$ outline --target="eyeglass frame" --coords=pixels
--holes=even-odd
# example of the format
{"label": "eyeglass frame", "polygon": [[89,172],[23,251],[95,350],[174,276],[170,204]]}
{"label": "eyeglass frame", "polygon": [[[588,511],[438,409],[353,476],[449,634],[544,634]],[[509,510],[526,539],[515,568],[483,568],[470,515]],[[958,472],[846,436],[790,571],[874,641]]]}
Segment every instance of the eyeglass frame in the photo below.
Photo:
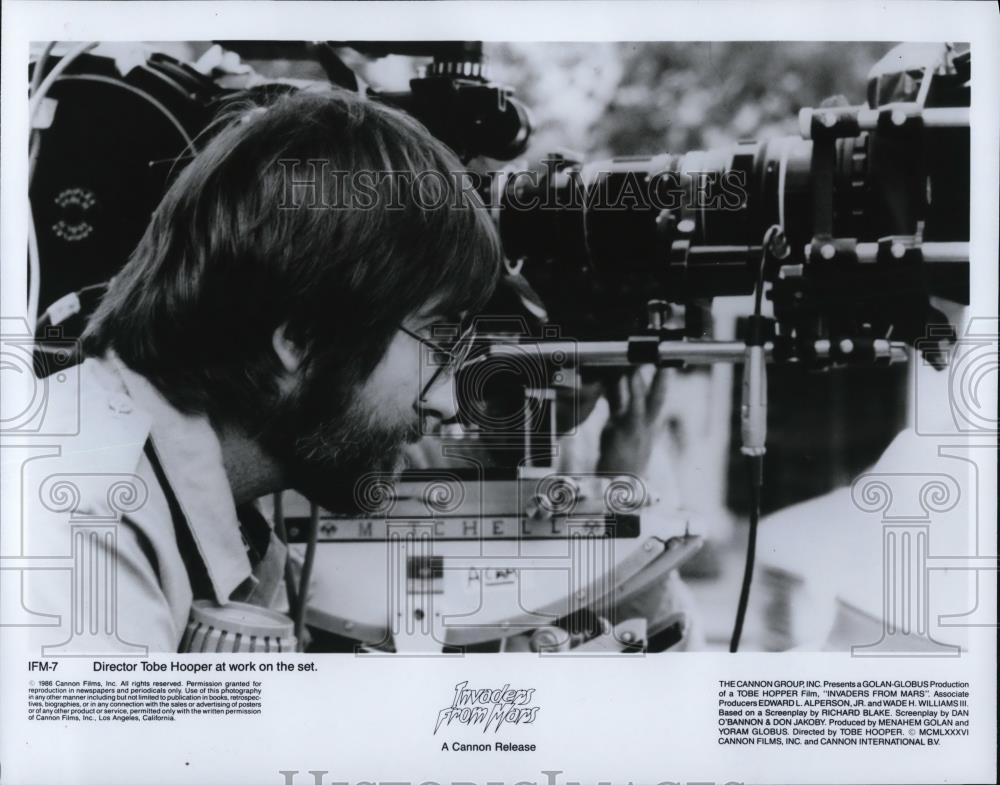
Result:
{"label": "eyeglass frame", "polygon": [[474,325],[471,325],[456,338],[452,345],[458,349],[450,349],[437,342],[422,336],[401,325],[399,329],[405,334],[425,346],[440,354],[446,355],[449,360],[438,365],[428,381],[423,387],[418,398],[419,402],[425,402],[430,391],[437,383],[440,377],[445,373],[454,374],[467,363],[469,355],[474,347],[477,334]]}

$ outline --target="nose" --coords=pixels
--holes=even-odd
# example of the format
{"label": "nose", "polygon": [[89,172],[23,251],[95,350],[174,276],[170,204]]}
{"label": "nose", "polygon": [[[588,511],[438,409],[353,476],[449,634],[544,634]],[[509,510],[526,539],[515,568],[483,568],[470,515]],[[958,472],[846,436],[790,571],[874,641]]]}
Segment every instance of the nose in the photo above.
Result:
{"label": "nose", "polygon": [[455,373],[446,373],[441,375],[440,379],[427,390],[421,402],[421,407],[425,412],[438,417],[443,421],[452,420],[458,413],[458,408]]}

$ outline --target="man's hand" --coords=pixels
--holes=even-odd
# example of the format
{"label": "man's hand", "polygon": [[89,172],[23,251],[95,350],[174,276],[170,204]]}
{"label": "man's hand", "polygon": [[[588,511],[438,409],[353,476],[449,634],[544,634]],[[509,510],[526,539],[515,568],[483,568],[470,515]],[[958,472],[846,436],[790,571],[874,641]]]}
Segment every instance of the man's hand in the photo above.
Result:
{"label": "man's hand", "polygon": [[602,432],[597,470],[601,472],[621,472],[641,475],[646,471],[656,436],[663,423],[667,386],[667,375],[664,369],[654,369],[650,382],[646,382],[643,368],[633,369],[606,383],[605,392],[609,405],[609,419]]}

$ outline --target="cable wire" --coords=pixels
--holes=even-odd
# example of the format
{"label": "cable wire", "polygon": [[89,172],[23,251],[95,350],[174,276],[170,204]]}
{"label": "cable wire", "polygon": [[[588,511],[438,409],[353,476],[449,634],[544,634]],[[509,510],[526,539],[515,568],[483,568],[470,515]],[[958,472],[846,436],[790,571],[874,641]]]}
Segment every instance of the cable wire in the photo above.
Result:
{"label": "cable wire", "polygon": [[34,96],[43,78],[44,69],[51,54],[57,42],[53,41],[46,45],[36,62],[29,88],[29,97]]}
{"label": "cable wire", "polygon": [[305,625],[305,614],[308,601],[308,588],[312,573],[318,536],[319,518],[319,506],[313,503],[310,507],[310,517],[307,538],[307,545],[300,577],[298,593],[298,599],[295,616],[295,632],[300,652],[303,648],[304,644],[303,638]]}
{"label": "cable wire", "polygon": [[[748,538],[745,566],[734,626],[729,649],[730,653],[736,653],[739,649],[748,603],[754,568],[757,532],[760,515],[763,474],[763,454],[765,435],[761,429],[752,453],[745,441],[744,451],[748,460],[751,499]],[[784,241],[781,227],[773,224],[765,232],[762,243],[761,256],[756,279],[753,316],[750,322],[750,335],[747,340],[748,350],[747,364],[751,359],[751,346],[762,347],[764,342],[762,313],[762,304],[766,265],[772,246],[782,246]],[[761,376],[761,389],[764,411],[763,421],[759,426],[766,429],[766,387]],[[763,359],[759,355],[760,371],[763,375]],[[763,350],[757,348],[758,354]]]}
{"label": "cable wire", "polygon": [[760,514],[762,456],[752,456],[747,459],[750,470],[750,481],[751,503],[748,537],[745,566],[735,621],[729,649],[730,653],[736,653],[739,647],[743,629],[754,569],[757,531]]}
{"label": "cable wire", "polygon": [[[288,539],[283,504],[283,493],[279,491],[273,494],[273,519],[276,533],[280,541],[287,547]],[[286,557],[284,568],[284,582],[290,614],[296,612],[298,601],[298,592],[291,560]]]}
{"label": "cable wire", "polygon": [[[35,64],[29,88],[29,99],[34,97],[38,93],[39,87],[42,81],[45,67],[57,42],[53,41],[47,44]],[[32,123],[30,128],[29,159],[29,188],[32,181],[40,145],[40,129],[34,128]]]}
{"label": "cable wire", "polygon": [[39,106],[52,85],[69,66],[84,53],[96,47],[99,42],[94,41],[80,43],[68,51],[44,78],[29,101],[29,117],[33,123]]}
{"label": "cable wire", "polygon": [[[40,293],[40,262],[36,230],[29,203],[28,224],[28,252],[29,272],[28,311],[29,329],[34,333],[38,316],[37,312]],[[57,42],[52,41],[47,44],[35,64],[29,88],[29,99],[34,98],[42,81],[44,69]],[[37,159],[40,146],[40,135],[38,130],[31,127],[29,147],[29,188]]]}
{"label": "cable wire", "polygon": [[30,199],[27,206],[28,254],[29,275],[27,311],[28,324],[30,333],[34,335],[37,324],[40,293],[40,260],[37,236]]}

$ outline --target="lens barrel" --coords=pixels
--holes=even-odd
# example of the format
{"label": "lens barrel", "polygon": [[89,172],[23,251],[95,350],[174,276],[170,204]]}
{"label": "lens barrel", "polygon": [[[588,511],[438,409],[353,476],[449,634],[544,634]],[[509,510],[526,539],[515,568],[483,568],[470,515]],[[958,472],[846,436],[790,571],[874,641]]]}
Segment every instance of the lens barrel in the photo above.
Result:
{"label": "lens barrel", "polygon": [[[791,256],[766,268],[767,279],[776,280],[782,267],[802,265],[809,279],[815,270],[835,296],[826,297],[822,286],[797,290],[817,297],[812,303],[817,314],[860,292],[868,299],[892,298],[894,291],[944,294],[960,299],[968,267],[923,265],[920,255],[907,254],[905,264],[879,255],[867,268],[852,248],[904,236],[909,246],[923,241],[968,242],[969,127],[925,125],[919,115],[888,107],[878,110],[840,108],[830,117],[814,115],[807,138],[790,136],[677,155],[634,156],[584,163],[553,155],[539,169],[509,175],[499,190],[499,227],[507,257],[518,262],[555,319],[579,338],[613,338],[640,328],[646,303],[652,299],[684,304],[719,296],[744,295],[753,292],[765,233],[772,224],[783,228]],[[837,252],[834,258],[816,254],[829,246]],[[860,131],[858,116],[873,128]]]}

